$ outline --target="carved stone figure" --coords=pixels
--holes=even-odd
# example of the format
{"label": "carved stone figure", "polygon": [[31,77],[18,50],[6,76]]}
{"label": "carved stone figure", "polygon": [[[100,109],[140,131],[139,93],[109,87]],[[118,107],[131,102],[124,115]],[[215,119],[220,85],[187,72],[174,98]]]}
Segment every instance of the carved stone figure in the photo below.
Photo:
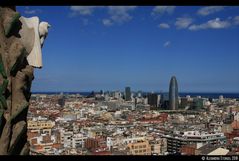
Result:
{"label": "carved stone figure", "polygon": [[27,18],[19,16],[20,15],[13,6],[3,7],[0,6],[0,155],[6,155],[17,154],[24,155],[29,154],[29,145],[27,141],[27,117],[30,95],[31,83],[34,78],[33,71],[34,73],[34,67],[41,68],[42,66],[42,55],[41,48],[48,32],[49,24],[45,22],[41,24],[38,17]]}
{"label": "carved stone figure", "polygon": [[42,66],[42,54],[41,47],[43,46],[44,40],[46,37],[48,33],[48,29],[50,26],[47,22],[43,22],[39,23],[39,18],[37,17],[26,18],[24,17],[20,17],[20,20],[22,24],[22,29],[20,30],[21,40],[24,45],[29,53],[28,57],[27,55],[27,60],[29,64],[30,65],[37,68],[41,68]]}

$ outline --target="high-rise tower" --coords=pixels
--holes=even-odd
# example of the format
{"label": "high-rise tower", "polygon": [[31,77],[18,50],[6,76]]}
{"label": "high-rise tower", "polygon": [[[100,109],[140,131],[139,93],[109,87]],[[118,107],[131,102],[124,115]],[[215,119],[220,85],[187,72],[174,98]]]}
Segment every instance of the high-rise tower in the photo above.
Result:
{"label": "high-rise tower", "polygon": [[151,106],[156,108],[157,107],[158,95],[154,93],[149,93],[147,97],[148,99],[148,104]]}
{"label": "high-rise tower", "polygon": [[177,110],[178,108],[178,86],[177,81],[175,76],[171,77],[169,89],[169,109],[172,110]]}
{"label": "high-rise tower", "polygon": [[131,101],[131,92],[130,87],[126,87],[125,90],[125,101]]}

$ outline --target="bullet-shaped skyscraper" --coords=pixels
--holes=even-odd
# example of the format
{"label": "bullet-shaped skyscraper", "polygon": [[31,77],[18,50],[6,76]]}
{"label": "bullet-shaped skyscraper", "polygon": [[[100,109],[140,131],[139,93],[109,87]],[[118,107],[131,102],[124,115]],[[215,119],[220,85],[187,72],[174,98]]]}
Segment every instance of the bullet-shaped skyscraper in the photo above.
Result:
{"label": "bullet-shaped skyscraper", "polygon": [[178,102],[179,104],[178,99],[178,86],[177,81],[175,76],[174,76],[172,77],[171,77],[169,89],[169,109],[172,110],[177,110],[178,108]]}

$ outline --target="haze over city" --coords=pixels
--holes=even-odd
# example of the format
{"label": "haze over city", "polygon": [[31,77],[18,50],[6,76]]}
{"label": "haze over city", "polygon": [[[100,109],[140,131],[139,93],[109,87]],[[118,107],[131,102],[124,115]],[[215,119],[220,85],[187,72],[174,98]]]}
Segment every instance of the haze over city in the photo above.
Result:
{"label": "haze over city", "polygon": [[35,70],[35,79],[32,85],[32,91],[76,91],[107,90],[124,90],[124,86],[130,86],[132,90],[157,91],[161,90],[168,92],[170,77],[176,75],[179,85],[179,92],[239,92],[239,62],[239,12],[238,7],[195,7],[173,6],[167,7],[163,6],[141,7],[131,6],[103,7],[60,6],[62,7],[32,6],[29,7],[17,7],[18,11],[25,17],[39,16],[41,20],[45,20],[51,24],[49,35],[43,48],[43,66],[45,67],[40,70]]}

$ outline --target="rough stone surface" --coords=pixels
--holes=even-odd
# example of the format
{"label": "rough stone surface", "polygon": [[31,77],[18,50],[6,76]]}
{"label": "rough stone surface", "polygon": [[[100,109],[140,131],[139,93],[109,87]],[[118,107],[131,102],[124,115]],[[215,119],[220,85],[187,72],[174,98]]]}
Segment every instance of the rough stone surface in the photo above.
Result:
{"label": "rough stone surface", "polygon": [[33,67],[29,65],[26,59],[29,53],[22,43],[20,39],[19,31],[21,28],[21,23],[19,19],[20,14],[14,10],[14,7],[0,7],[0,55],[2,59],[0,62],[0,124],[0,155],[13,155],[11,154],[24,155],[29,154],[29,145],[27,141],[27,114],[30,96],[31,83],[34,78],[33,73]]}

